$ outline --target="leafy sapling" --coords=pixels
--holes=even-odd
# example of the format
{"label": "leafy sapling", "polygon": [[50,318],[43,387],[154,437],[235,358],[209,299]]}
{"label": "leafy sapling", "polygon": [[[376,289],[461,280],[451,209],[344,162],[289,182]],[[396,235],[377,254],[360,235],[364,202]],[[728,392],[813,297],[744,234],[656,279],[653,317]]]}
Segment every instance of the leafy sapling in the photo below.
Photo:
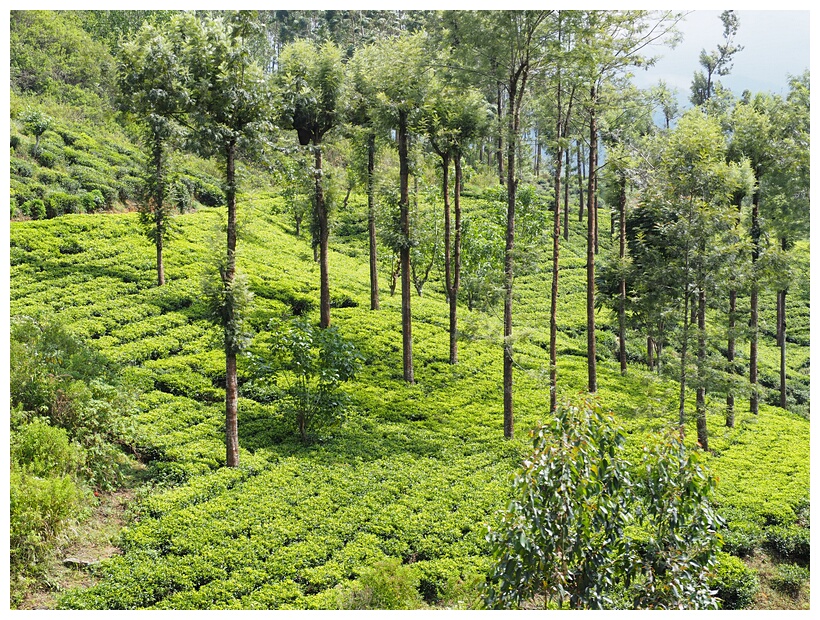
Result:
{"label": "leafy sapling", "polygon": [[309,443],[314,432],[340,424],[350,399],[341,389],[341,384],[353,378],[359,369],[362,358],[352,343],[342,338],[335,326],[322,329],[312,324],[305,317],[298,317],[273,333],[266,351],[252,357],[254,379],[251,385],[259,397],[268,402],[279,401],[286,417],[294,422],[303,442]]}

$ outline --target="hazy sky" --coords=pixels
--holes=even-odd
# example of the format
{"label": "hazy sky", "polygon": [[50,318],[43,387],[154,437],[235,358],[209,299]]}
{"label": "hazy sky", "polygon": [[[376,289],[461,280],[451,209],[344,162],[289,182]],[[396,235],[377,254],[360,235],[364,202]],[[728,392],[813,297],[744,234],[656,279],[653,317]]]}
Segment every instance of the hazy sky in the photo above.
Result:
{"label": "hazy sky", "polygon": [[[739,96],[745,88],[753,92],[768,91],[785,95],[788,89],[788,74],[797,75],[810,67],[809,11],[768,11],[738,10],[739,26],[735,42],[745,48],[734,56],[732,71],[728,76],[717,78]],[[712,11],[698,10],[690,13],[679,27],[684,39],[674,50],[661,47],[654,53],[663,55],[656,65],[646,71],[635,71],[635,84],[646,88],[663,78],[671,88],[678,88],[681,99],[688,102],[693,74],[701,68],[698,61],[701,49],[714,50],[723,40],[723,26],[719,17],[721,10]]]}

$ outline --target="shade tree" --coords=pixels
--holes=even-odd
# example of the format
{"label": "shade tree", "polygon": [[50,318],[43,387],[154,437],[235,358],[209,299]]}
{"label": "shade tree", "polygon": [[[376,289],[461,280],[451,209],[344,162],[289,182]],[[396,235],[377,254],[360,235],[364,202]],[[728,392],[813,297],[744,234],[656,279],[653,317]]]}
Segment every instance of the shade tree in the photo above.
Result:
{"label": "shade tree", "polygon": [[241,278],[237,278],[237,190],[236,163],[240,154],[252,152],[259,139],[270,127],[272,90],[261,69],[253,60],[247,43],[256,26],[248,12],[230,12],[224,15],[199,19],[190,14],[183,15],[177,26],[185,40],[185,61],[191,84],[191,124],[197,129],[191,139],[201,152],[217,156],[224,166],[227,215],[225,255],[220,259],[217,268],[219,276],[216,286],[211,286],[212,316],[223,329],[226,364],[226,464],[230,467],[239,466],[239,452],[237,418],[238,387],[237,380],[237,355],[245,344],[242,327],[244,302],[248,297]]}
{"label": "shade tree", "polygon": [[[454,365],[458,360],[457,337],[457,303],[461,281],[461,251],[463,231],[462,226],[461,196],[463,181],[463,154],[470,140],[477,138],[486,128],[488,120],[487,102],[478,90],[467,88],[459,88],[443,81],[439,78],[431,83],[430,94],[424,108],[423,120],[430,145],[440,159],[442,186],[441,192],[444,209],[444,259],[445,291],[449,305],[449,362]],[[451,221],[450,196],[450,162],[454,163],[453,216]]]}
{"label": "shade tree", "polygon": [[133,38],[122,45],[118,58],[118,78],[121,106],[137,118],[149,155],[146,168],[146,186],[145,197],[140,206],[140,220],[147,235],[156,245],[156,264],[158,285],[162,286],[165,282],[163,250],[171,231],[171,215],[174,202],[168,200],[169,187],[168,150],[170,142],[181,134],[192,102],[188,73],[184,65],[184,38],[181,34],[181,18],[175,18],[162,29],[145,23]]}
{"label": "shade tree", "polygon": [[329,42],[319,45],[306,40],[298,40],[284,48],[279,59],[277,82],[282,94],[278,120],[281,128],[296,130],[300,146],[311,146],[314,158],[313,168],[314,184],[313,204],[318,233],[320,276],[320,325],[327,328],[330,324],[330,306],[328,242],[329,235],[328,210],[322,174],[322,144],[324,136],[341,122],[341,96],[345,76],[341,52],[337,46]]}
{"label": "shade tree", "polygon": [[399,163],[399,228],[400,246],[399,250],[402,304],[402,363],[404,381],[414,383],[412,336],[410,248],[411,239],[410,220],[409,177],[410,173],[409,134],[418,125],[420,111],[427,93],[430,75],[427,53],[424,44],[424,33],[413,34],[404,34],[394,39],[380,41],[369,48],[372,60],[370,64],[375,94],[375,117],[382,127],[395,131]]}

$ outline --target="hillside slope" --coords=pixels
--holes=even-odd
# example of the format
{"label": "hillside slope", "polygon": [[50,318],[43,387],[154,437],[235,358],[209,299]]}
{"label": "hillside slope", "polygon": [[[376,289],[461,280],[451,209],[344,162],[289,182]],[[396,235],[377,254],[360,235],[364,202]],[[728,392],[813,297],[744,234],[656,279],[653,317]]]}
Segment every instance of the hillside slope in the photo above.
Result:
{"label": "hillside slope", "polygon": [[[417,385],[406,385],[401,378],[400,299],[384,295],[381,311],[369,312],[367,257],[355,236],[332,239],[331,272],[332,320],[364,357],[364,370],[345,388],[353,402],[346,421],[307,447],[299,441],[293,425],[276,406],[239,399],[240,469],[224,469],[224,364],[220,332],[208,322],[200,291],[203,269],[212,262],[223,221],[220,209],[178,216],[179,232],[167,250],[167,286],[155,287],[152,245],[139,235],[136,214],[67,216],[48,221],[11,223],[11,315],[57,316],[109,358],[124,365],[123,374],[142,392],[137,419],[138,449],[159,487],[140,501],[134,522],[120,536],[123,553],[96,568],[97,586],[63,595],[62,607],[107,609],[256,608],[335,608],[353,580],[384,558],[397,558],[410,567],[418,590],[428,604],[470,606],[488,559],[483,532],[510,495],[510,477],[527,447],[526,431],[547,416],[548,267],[517,279],[516,440],[502,439],[500,316],[461,309],[460,364],[448,366],[447,305],[435,280],[412,302]],[[732,531],[772,528],[789,526],[805,518],[809,486],[809,421],[767,405],[756,418],[740,414],[735,430],[723,427],[719,399],[710,408],[711,469],[720,479],[716,497]],[[298,311],[312,316],[318,297],[318,272],[308,241],[293,237],[279,216],[272,215],[273,198],[261,192],[242,202],[243,235],[239,243],[239,265],[255,295],[249,323],[258,334]],[[610,354],[614,337],[601,310],[599,399],[615,412],[629,434],[629,453],[636,454],[649,434],[675,424],[677,386],[634,363],[624,378]],[[587,382],[583,325],[584,273],[579,223],[562,255],[558,382],[563,396],[580,392]],[[789,352],[799,368],[809,349],[795,345]],[[364,205],[353,200],[351,220]],[[240,382],[248,378],[248,364],[240,368]],[[693,420],[687,437],[695,437]]]}

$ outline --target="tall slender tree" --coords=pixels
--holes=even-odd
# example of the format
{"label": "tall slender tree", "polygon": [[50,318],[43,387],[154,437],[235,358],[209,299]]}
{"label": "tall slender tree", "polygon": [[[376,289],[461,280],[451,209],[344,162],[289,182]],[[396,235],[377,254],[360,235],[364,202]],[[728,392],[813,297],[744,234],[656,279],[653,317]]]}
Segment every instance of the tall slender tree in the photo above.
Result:
{"label": "tall slender tree", "polygon": [[[460,200],[463,180],[462,157],[469,140],[479,135],[486,125],[487,109],[483,96],[477,90],[452,87],[437,80],[431,85],[430,95],[424,109],[424,121],[431,146],[441,160],[442,178],[442,195],[444,207],[444,255],[445,289],[449,305],[449,364],[458,363],[457,326],[457,302],[461,279],[461,257],[462,217]],[[454,209],[454,223],[451,219],[449,180],[450,174],[449,170],[451,159],[455,168],[453,197]]]}
{"label": "tall slender tree", "polygon": [[749,342],[749,380],[751,385],[750,404],[750,411],[757,416],[759,407],[758,367],[759,313],[759,289],[758,262],[762,249],[760,213],[762,176],[770,169],[773,157],[772,146],[774,137],[771,120],[768,111],[772,99],[759,94],[751,103],[738,103],[732,114],[732,138],[730,144],[729,157],[734,161],[748,160],[754,173],[755,185],[752,195],[751,225],[750,230],[752,244],[751,253],[752,265],[750,303]]}
{"label": "tall slender tree", "polygon": [[412,335],[410,247],[411,240],[409,186],[409,133],[416,127],[431,76],[424,43],[424,33],[414,34],[403,34],[397,38],[378,42],[370,48],[374,60],[371,64],[376,96],[376,114],[382,125],[395,131],[399,161],[400,190],[399,195],[399,234],[401,241],[399,252],[401,274],[402,315],[402,360],[404,381],[414,383]]}
{"label": "tall slender tree", "polygon": [[375,115],[376,104],[375,100],[376,92],[372,77],[370,64],[376,61],[373,47],[358,48],[348,65],[348,117],[352,125],[360,128],[364,131],[367,154],[366,173],[366,189],[368,209],[368,238],[370,281],[370,310],[379,310],[378,256],[376,226],[375,179],[377,129]]}
{"label": "tall slender tree", "polygon": [[280,123],[283,128],[297,131],[300,146],[312,145],[314,159],[314,213],[318,228],[320,279],[320,327],[327,328],[330,324],[329,255],[328,240],[329,236],[328,207],[325,196],[322,165],[322,144],[325,134],[339,124],[341,117],[340,98],[345,76],[340,49],[330,41],[321,45],[302,39],[285,47],[280,56],[278,75],[278,83],[282,93]]}
{"label": "tall slender tree", "polygon": [[692,93],[690,99],[694,106],[703,106],[711,99],[715,89],[715,76],[727,76],[732,68],[732,58],[738,52],[743,50],[743,46],[735,44],[734,39],[738,31],[739,21],[734,11],[726,10],[719,15],[724,28],[723,33],[724,44],[718,44],[717,49],[708,52],[702,48],[699,59],[699,64],[703,67],[703,71],[697,71],[694,76],[691,89]]}
{"label": "tall slender tree", "polygon": [[145,24],[133,38],[122,45],[118,58],[118,80],[120,88],[120,101],[123,108],[138,118],[149,153],[146,198],[140,208],[140,221],[156,248],[156,265],[158,286],[165,285],[165,274],[163,251],[171,230],[170,222],[172,206],[166,199],[168,191],[168,142],[177,135],[190,105],[190,95],[187,74],[181,67],[182,41],[179,37],[169,36],[160,28]]}
{"label": "tall slender tree", "polygon": [[219,267],[221,286],[214,312],[224,331],[224,345],[226,360],[226,464],[230,467],[239,466],[239,451],[237,413],[238,391],[236,359],[243,345],[241,302],[244,296],[242,282],[237,279],[236,253],[237,241],[237,195],[236,162],[241,149],[250,149],[260,133],[268,129],[271,115],[271,91],[260,67],[253,61],[248,43],[257,29],[251,13],[241,11],[202,19],[187,14],[178,22],[177,30],[186,40],[185,60],[192,87],[191,125],[197,128],[195,138],[202,151],[220,156],[225,167],[225,195],[227,207],[226,250],[224,261]]}
{"label": "tall slender tree", "polygon": [[586,11],[577,42],[586,61],[579,71],[588,87],[588,97],[586,102],[589,136],[589,164],[587,190],[587,348],[588,390],[592,393],[597,392],[597,379],[595,309],[595,256],[598,244],[597,207],[597,195],[599,118],[606,101],[602,96],[602,87],[606,81],[631,66],[650,65],[654,60],[646,55],[653,45],[664,44],[674,44],[677,40],[676,25],[682,15],[672,12],[649,13],[645,11]]}

